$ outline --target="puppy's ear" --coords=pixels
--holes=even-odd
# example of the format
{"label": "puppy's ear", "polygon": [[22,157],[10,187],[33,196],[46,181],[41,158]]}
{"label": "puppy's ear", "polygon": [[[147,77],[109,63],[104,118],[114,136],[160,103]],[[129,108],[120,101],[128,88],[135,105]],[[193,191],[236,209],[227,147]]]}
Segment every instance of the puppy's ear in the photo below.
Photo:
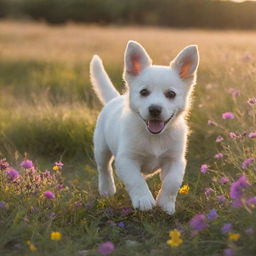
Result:
{"label": "puppy's ear", "polygon": [[197,45],[191,45],[186,47],[176,56],[176,57],[170,64],[173,69],[178,73],[181,79],[194,78],[199,64],[199,54]]}
{"label": "puppy's ear", "polygon": [[144,69],[152,64],[152,61],[146,51],[138,42],[134,41],[129,41],[126,48],[124,58],[124,76],[136,76]]}

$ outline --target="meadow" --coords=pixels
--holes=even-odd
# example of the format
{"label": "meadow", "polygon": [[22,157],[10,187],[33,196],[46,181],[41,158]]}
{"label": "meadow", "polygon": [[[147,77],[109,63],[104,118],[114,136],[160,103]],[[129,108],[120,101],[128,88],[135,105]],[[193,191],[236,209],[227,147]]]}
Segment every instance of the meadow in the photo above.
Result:
{"label": "meadow", "polygon": [[[32,23],[1,21],[0,26],[0,160],[0,174],[0,255],[68,255],[118,255],[122,256],[135,255],[198,255],[256,255],[256,222],[256,190],[255,186],[256,170],[256,83],[256,32],[240,31],[179,30],[154,28],[83,25],[68,24],[64,26],[49,26],[43,23]],[[156,64],[168,65],[180,50],[188,44],[198,44],[201,57],[197,83],[194,93],[192,106],[188,121],[191,129],[187,155],[188,162],[183,187],[178,196],[175,216],[169,216],[157,208],[149,212],[142,212],[131,209],[131,203],[121,183],[117,180],[117,194],[110,198],[100,198],[97,191],[97,173],[93,157],[92,135],[97,115],[102,107],[91,89],[88,72],[90,58],[96,53],[101,56],[113,82],[120,92],[126,91],[122,80],[123,54],[126,44],[131,38],[143,44]],[[159,177],[149,178],[149,185],[155,196],[160,188]]]}

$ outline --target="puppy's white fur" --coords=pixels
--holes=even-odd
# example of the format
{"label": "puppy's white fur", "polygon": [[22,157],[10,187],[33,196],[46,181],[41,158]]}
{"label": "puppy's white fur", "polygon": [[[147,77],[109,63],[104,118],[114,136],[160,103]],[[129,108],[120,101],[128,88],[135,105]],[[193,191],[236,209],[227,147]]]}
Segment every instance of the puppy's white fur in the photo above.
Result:
{"label": "puppy's white fur", "polygon": [[[150,210],[156,204],[169,214],[173,214],[175,210],[176,195],[182,183],[186,164],[185,156],[188,127],[184,118],[189,106],[189,98],[196,79],[196,74],[199,61],[199,56],[197,46],[193,45],[184,48],[170,64],[170,66],[160,66],[152,65],[152,61],[143,47],[135,41],[129,41],[125,52],[124,69],[124,76],[127,86],[127,93],[120,95],[114,87],[104,69],[101,59],[95,55],[91,62],[90,70],[93,87],[100,100],[105,105],[98,118],[94,136],[94,151],[99,177],[99,191],[102,196],[112,196],[116,191],[113,175],[112,162],[114,157],[117,175],[125,185],[131,199],[133,207],[142,210]],[[152,118],[149,112],[149,106],[160,106],[162,110],[159,119],[166,123],[164,129],[158,134],[152,134],[146,124]],[[159,170],[162,183],[161,189],[157,195],[156,202],[145,180],[145,176],[152,174]],[[175,98],[167,98],[166,93],[169,89],[176,93]],[[146,96],[139,94],[145,88],[150,94]]]}

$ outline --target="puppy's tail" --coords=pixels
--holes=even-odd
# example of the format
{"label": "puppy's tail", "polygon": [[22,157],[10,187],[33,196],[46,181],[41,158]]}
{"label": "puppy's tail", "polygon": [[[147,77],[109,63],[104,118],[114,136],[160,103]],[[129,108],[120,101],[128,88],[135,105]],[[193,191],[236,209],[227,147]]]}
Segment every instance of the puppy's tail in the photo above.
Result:
{"label": "puppy's tail", "polygon": [[96,55],[94,55],[91,61],[90,66],[90,77],[93,87],[94,90],[96,94],[102,103],[105,104],[114,98],[120,95],[118,91],[116,90],[111,81],[104,68],[102,61],[100,57]]}

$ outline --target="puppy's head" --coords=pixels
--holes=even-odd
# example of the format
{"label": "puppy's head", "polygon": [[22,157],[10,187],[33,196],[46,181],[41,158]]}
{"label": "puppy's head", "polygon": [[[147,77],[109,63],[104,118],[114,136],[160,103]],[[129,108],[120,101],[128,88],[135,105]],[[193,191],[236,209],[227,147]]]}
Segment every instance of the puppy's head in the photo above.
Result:
{"label": "puppy's head", "polygon": [[183,49],[170,64],[170,66],[160,66],[152,65],[152,61],[143,47],[138,43],[134,41],[129,41],[125,53],[124,78],[129,88],[130,106],[133,111],[136,112],[145,123],[149,132],[156,134],[161,133],[169,123],[173,122],[179,114],[186,110],[188,101],[188,97],[193,86],[196,80],[196,74],[199,62],[198,46],[191,45]]}

